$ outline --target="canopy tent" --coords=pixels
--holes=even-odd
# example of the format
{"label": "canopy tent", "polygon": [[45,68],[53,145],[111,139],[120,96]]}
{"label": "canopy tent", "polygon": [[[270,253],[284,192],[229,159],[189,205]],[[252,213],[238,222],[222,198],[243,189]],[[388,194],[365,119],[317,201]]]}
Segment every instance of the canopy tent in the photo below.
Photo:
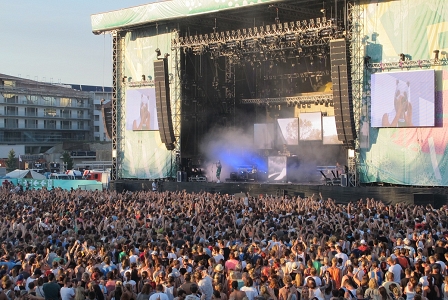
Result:
{"label": "canopy tent", "polygon": [[6,174],[6,178],[26,178],[42,180],[47,179],[45,176],[34,171],[30,170],[21,170],[17,169],[13,171]]}

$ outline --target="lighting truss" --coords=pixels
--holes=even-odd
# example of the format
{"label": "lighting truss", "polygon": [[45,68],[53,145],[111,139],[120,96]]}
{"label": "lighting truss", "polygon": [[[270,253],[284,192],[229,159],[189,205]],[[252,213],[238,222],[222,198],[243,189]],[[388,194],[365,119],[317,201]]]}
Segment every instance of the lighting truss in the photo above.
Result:
{"label": "lighting truss", "polygon": [[309,93],[310,94],[305,94],[298,96],[287,97],[269,98],[244,99],[242,99],[242,104],[256,104],[261,105],[278,104],[282,104],[286,103],[289,105],[303,105],[321,103],[333,103],[333,93],[325,93],[321,94]]}
{"label": "lighting truss", "polygon": [[[179,37],[172,40],[172,49],[178,49],[198,55],[206,53],[218,54],[220,56],[239,56],[249,53],[261,51],[276,51],[287,49],[298,49],[302,50],[302,47],[310,47],[327,45],[329,40],[342,37],[344,31],[338,27],[334,19],[327,19],[324,17],[320,18],[300,21],[270,24],[264,26],[204,34]],[[305,55],[305,52],[299,51]]]}
{"label": "lighting truss", "polygon": [[435,59],[413,60],[409,60],[393,62],[382,63],[366,63],[366,68],[373,72],[380,72],[385,70],[398,69],[424,68],[429,68],[433,66],[448,66],[448,61],[447,57],[442,59]]}

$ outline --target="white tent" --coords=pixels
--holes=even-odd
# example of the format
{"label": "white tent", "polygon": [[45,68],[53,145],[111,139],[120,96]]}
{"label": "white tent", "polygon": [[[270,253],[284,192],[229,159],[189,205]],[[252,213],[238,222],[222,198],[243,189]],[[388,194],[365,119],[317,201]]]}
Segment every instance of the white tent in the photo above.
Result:
{"label": "white tent", "polygon": [[40,180],[47,179],[45,176],[34,171],[30,170],[21,170],[17,169],[13,171],[6,174],[6,178],[12,178],[10,179],[19,178],[27,178]]}

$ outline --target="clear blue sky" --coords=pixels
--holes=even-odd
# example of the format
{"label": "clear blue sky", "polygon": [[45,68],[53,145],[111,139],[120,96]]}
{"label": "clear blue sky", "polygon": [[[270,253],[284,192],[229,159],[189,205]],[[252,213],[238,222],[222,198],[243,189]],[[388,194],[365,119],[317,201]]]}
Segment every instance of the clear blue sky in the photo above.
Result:
{"label": "clear blue sky", "polygon": [[49,0],[15,0],[9,1],[3,0],[0,4],[0,73],[42,81],[92,85],[111,86],[112,82],[112,67],[111,38],[110,34],[102,35],[93,35],[91,28],[90,15],[153,2],[154,0]]}

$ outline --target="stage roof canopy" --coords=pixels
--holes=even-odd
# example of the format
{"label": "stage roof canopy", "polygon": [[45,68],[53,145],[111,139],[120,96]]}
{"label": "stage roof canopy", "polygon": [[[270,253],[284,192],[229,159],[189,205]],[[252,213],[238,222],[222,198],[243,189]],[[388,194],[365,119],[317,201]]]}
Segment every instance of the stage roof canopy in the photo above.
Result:
{"label": "stage roof canopy", "polygon": [[343,18],[341,11],[346,0],[325,0],[321,1],[313,0],[195,0],[188,1],[183,0],[173,0],[169,1],[161,1],[114,11],[95,14],[91,16],[92,31],[96,34],[116,30],[127,30],[151,24],[181,23],[193,30],[203,27],[207,31],[213,31],[212,27],[219,27],[220,31],[237,26],[242,27],[256,26],[262,23],[288,22],[302,19],[319,17],[336,18],[336,11],[339,11],[338,17]]}

